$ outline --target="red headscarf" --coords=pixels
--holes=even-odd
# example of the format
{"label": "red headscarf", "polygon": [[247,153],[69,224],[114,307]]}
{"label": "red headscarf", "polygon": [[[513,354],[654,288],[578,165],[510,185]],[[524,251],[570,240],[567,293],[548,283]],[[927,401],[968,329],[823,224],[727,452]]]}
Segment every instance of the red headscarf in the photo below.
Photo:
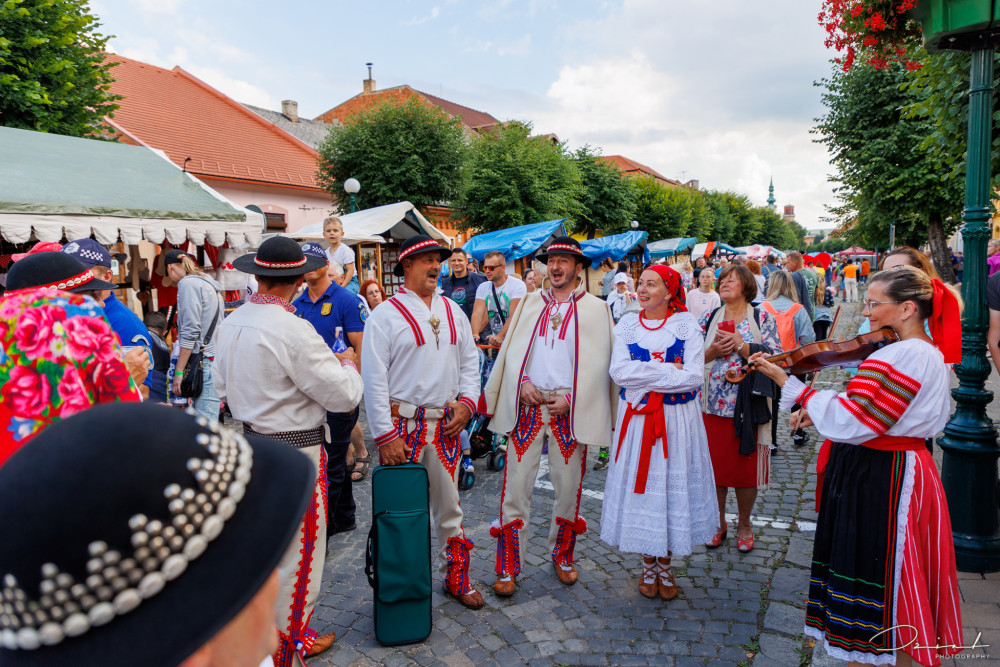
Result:
{"label": "red headscarf", "polygon": [[934,343],[942,353],[946,363],[960,363],[962,359],[962,348],[961,315],[958,301],[952,291],[941,280],[934,278],[932,282],[934,290],[933,301],[933,310],[928,322],[931,335]]}
{"label": "red headscarf", "polygon": [[667,316],[668,318],[675,312],[686,312],[686,297],[683,291],[681,275],[675,270],[664,265],[649,265],[646,270],[651,270],[658,274],[664,282],[670,299]]}

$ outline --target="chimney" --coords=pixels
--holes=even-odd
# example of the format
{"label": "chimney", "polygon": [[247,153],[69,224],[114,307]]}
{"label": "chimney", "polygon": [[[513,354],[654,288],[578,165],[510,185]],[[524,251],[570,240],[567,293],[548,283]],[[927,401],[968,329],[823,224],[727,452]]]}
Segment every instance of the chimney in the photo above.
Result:
{"label": "chimney", "polygon": [[374,80],[372,77],[372,71],[373,63],[370,62],[365,64],[368,68],[368,78],[363,81],[363,94],[370,95],[374,93],[376,89],[376,85]]}
{"label": "chimney", "polygon": [[700,181],[696,179],[692,179],[685,183],[684,186],[696,190],[700,189]]}
{"label": "chimney", "polygon": [[282,100],[282,114],[289,120],[294,123],[299,123],[299,118],[297,108],[297,102],[293,100]]}

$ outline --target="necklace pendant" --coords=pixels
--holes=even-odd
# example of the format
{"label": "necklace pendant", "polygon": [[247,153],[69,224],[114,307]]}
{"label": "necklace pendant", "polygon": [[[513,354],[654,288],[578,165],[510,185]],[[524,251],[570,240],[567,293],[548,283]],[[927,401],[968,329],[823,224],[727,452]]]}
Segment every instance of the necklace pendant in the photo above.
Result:
{"label": "necklace pendant", "polygon": [[562,323],[563,319],[561,312],[556,312],[551,318],[551,327],[554,332],[559,328]]}
{"label": "necklace pendant", "polygon": [[432,314],[429,320],[435,339],[437,349],[439,349],[439,333],[440,319],[436,315]]}

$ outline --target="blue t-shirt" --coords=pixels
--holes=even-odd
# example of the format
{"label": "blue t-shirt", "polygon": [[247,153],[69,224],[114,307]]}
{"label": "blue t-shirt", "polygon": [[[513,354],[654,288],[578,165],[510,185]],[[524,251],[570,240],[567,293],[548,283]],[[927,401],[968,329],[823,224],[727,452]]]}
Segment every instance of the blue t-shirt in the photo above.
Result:
{"label": "blue t-shirt", "polygon": [[315,302],[310,301],[308,289],[297,299],[293,303],[297,315],[310,322],[328,345],[333,349],[336,338],[336,330],[339,326],[345,335],[344,343],[351,346],[345,334],[363,331],[367,310],[355,294],[332,282],[322,296]]}
{"label": "blue t-shirt", "polygon": [[[104,308],[105,316],[122,346],[141,346],[145,348],[150,360],[152,360],[152,351],[150,333],[139,317],[131,310],[119,301],[113,292],[104,302]],[[152,387],[152,374],[147,374],[144,384]]]}

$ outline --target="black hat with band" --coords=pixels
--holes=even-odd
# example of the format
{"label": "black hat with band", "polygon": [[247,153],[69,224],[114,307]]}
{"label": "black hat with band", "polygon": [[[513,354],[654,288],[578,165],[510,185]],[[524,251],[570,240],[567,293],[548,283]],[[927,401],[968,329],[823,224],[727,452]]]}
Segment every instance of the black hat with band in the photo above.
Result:
{"label": "black hat with band", "polygon": [[8,291],[30,288],[51,288],[74,293],[115,289],[116,285],[94,277],[91,269],[72,256],[61,252],[42,252],[28,255],[12,265],[7,275],[6,287]]}
{"label": "black hat with band", "polygon": [[256,253],[243,255],[233,260],[233,265],[237,270],[257,276],[272,277],[282,277],[303,275],[327,266],[325,260],[311,255],[305,255],[299,244],[289,237],[276,236],[264,241],[259,247]]}
{"label": "black hat with band", "polygon": [[94,407],[47,427],[0,467],[0,534],[9,537],[0,541],[0,663],[6,667],[93,667],[176,666],[204,645],[244,609],[270,577],[295,533],[313,489],[315,472],[308,458],[279,441],[236,433],[198,416],[146,403],[118,403]]}
{"label": "black hat with band", "polygon": [[592,263],[591,259],[583,254],[579,241],[571,237],[566,236],[562,237],[557,237],[552,240],[542,253],[536,254],[536,260],[542,263],[547,263],[549,255],[558,254],[564,254],[573,256],[582,262],[584,268],[590,267]]}
{"label": "black hat with band", "polygon": [[448,259],[452,254],[451,250],[442,246],[435,240],[426,235],[421,234],[417,234],[405,240],[401,245],[397,263],[394,269],[394,275],[401,277],[404,275],[402,263],[403,259],[412,257],[429,252],[437,252],[442,262]]}

